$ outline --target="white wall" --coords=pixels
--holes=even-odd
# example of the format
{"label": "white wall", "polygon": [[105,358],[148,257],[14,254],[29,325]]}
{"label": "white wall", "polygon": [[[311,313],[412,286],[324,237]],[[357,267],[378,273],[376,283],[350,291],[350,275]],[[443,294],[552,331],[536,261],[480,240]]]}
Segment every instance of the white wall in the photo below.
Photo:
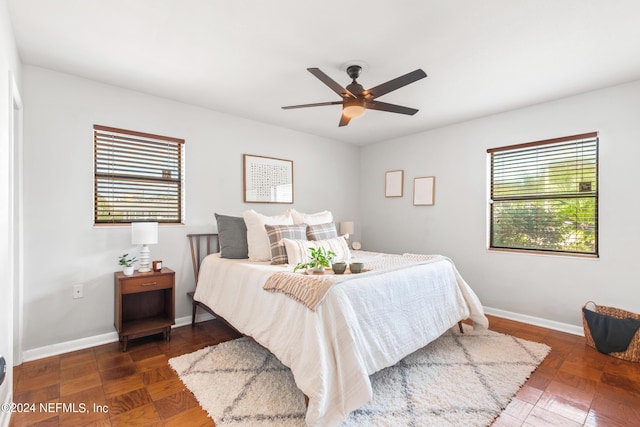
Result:
{"label": "white wall", "polygon": [[[0,404],[10,401],[12,395],[13,337],[13,284],[9,277],[13,264],[11,255],[12,249],[11,234],[12,224],[10,208],[11,187],[12,183],[11,175],[12,167],[11,148],[13,143],[9,135],[11,111],[13,102],[10,92],[10,72],[18,81],[20,77],[20,65],[9,19],[6,1],[0,0],[0,130],[0,195],[0,269],[3,273],[4,279],[0,283],[0,355],[4,356],[7,362],[7,374],[3,383],[0,387]],[[0,411],[0,425],[5,425],[8,421],[10,414],[6,411]]]}
{"label": "white wall", "polygon": [[[186,139],[186,226],[160,227],[158,244],[151,247],[152,259],[162,259],[165,266],[176,270],[176,317],[190,316],[190,303],[185,294],[194,287],[194,282],[186,233],[214,231],[214,212],[236,216],[250,208],[268,214],[280,213],[292,205],[248,204],[242,203],[242,154],[246,153],[294,160],[294,207],[303,213],[331,209],[337,221],[357,218],[358,167],[358,149],[354,146],[251,121],[31,66],[24,66],[25,141],[24,188],[25,232],[25,351],[92,336],[113,332],[113,277],[118,255],[134,249],[130,243],[130,227],[93,227],[93,125],[98,124]],[[84,299],[72,300],[73,284],[84,284]]]}
{"label": "white wall", "polygon": [[[640,288],[637,277],[640,199],[635,192],[640,176],[637,162],[640,156],[640,80],[632,83],[580,95],[364,147],[361,151],[361,219],[363,226],[363,244],[368,249],[393,252],[409,251],[444,254],[452,258],[463,276],[477,293],[485,306],[581,327],[581,306],[588,300],[640,313]],[[600,228],[600,259],[594,259],[491,252],[487,251],[487,148],[572,135],[598,130],[600,137]],[[412,206],[413,177],[436,175],[435,206]],[[405,169],[405,196],[398,199],[385,199],[383,192],[385,170]]]}
{"label": "white wall", "polygon": [[[190,303],[184,294],[194,286],[185,234],[214,230],[213,212],[235,215],[250,207],[269,214],[283,211],[288,205],[243,204],[242,199],[242,153],[280,157],[294,160],[296,209],[309,212],[330,208],[337,220],[356,219],[365,249],[393,252],[441,253],[452,257],[485,306],[580,327],[580,307],[588,300],[640,312],[640,288],[634,285],[635,242],[640,227],[634,218],[640,199],[633,197],[634,178],[640,178],[635,163],[640,153],[640,120],[640,82],[631,83],[360,148],[90,81],[32,66],[23,67],[25,118],[25,347],[27,351],[113,331],[113,278],[117,256],[132,249],[128,227],[92,227],[92,124],[98,124],[185,138],[187,161],[187,226],[161,227],[159,244],[152,248],[152,255],[177,271],[177,317],[190,316]],[[487,148],[587,132],[600,132],[600,259],[590,259],[490,252],[486,250]],[[412,206],[413,177],[436,175],[435,206]],[[384,198],[384,171],[397,169],[405,170],[405,197],[396,199]],[[85,284],[85,298],[72,300],[72,285]]]}

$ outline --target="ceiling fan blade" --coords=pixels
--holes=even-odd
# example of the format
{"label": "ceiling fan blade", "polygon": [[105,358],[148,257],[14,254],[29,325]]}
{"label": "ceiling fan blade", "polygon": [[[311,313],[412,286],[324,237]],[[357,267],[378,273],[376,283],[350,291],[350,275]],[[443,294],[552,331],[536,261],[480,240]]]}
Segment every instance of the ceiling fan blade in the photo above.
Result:
{"label": "ceiling fan blade", "polygon": [[318,68],[307,68],[307,70],[315,76],[336,93],[342,97],[347,97],[356,98],[356,96],[348,90],[336,82]]}
{"label": "ceiling fan blade", "polygon": [[329,101],[331,102],[326,102],[307,104],[298,105],[286,106],[280,107],[283,109],[294,109],[301,108],[314,107],[321,106],[334,105],[338,105],[343,103],[343,101]]}
{"label": "ceiling fan blade", "polygon": [[413,115],[419,111],[418,109],[411,108],[393,104],[377,101],[369,101],[365,103],[365,107],[368,109],[397,113],[409,115]]}
{"label": "ceiling fan blade", "polygon": [[367,99],[372,99],[383,95],[407,85],[412,83],[428,76],[421,68],[416,70],[386,82],[367,90]]}
{"label": "ceiling fan blade", "polygon": [[348,125],[351,119],[343,114],[341,117],[339,124],[339,128],[340,127]]}

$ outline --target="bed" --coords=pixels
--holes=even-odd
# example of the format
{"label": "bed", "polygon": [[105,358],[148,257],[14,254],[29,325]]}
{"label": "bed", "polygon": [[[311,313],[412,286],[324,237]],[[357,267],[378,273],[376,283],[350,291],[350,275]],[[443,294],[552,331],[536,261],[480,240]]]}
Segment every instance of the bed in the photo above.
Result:
{"label": "bed", "polygon": [[[297,386],[308,399],[306,422],[308,426],[337,426],[352,411],[362,406],[372,398],[369,375],[394,364],[407,355],[424,346],[464,319],[472,319],[474,326],[487,327],[488,323],[479,300],[457,271],[452,261],[444,257],[430,258],[428,262],[416,262],[349,277],[331,287],[314,310],[281,292],[267,292],[262,288],[272,275],[291,271],[291,266],[222,258],[219,252],[204,256],[194,249],[193,237],[190,237],[197,285],[194,295],[194,320],[196,307],[201,306],[269,350],[292,371]],[[353,259],[372,265],[389,255],[353,250]]]}

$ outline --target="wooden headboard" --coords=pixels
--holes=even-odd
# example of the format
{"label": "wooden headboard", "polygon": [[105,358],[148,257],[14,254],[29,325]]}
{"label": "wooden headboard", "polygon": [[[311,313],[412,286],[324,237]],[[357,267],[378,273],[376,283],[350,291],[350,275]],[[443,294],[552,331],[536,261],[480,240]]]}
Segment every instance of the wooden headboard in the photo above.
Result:
{"label": "wooden headboard", "polygon": [[194,275],[194,279],[197,285],[199,270],[202,260],[208,255],[212,253],[219,252],[219,241],[217,233],[202,233],[198,234],[188,234],[187,237],[188,237],[191,251],[192,262]]}

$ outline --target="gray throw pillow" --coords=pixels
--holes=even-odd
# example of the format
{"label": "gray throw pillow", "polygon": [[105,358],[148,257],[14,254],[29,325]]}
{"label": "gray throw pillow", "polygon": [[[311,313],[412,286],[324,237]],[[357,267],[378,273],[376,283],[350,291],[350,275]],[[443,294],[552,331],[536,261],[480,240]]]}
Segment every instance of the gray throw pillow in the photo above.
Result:
{"label": "gray throw pillow", "polygon": [[245,222],[242,217],[235,217],[216,214],[215,215],[217,223],[219,243],[220,243],[220,254],[221,258],[238,259],[243,259],[248,258],[247,230]]}

